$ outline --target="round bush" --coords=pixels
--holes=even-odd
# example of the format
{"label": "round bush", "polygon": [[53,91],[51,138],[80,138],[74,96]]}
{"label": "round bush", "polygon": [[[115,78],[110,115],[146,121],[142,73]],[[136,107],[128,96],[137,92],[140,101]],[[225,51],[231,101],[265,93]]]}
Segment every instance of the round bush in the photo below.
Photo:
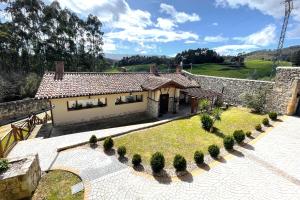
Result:
{"label": "round bush", "polygon": [[207,130],[205,131],[210,131],[213,126],[213,119],[207,114],[203,114],[201,118],[201,121],[203,129]]}
{"label": "round bush", "polygon": [[105,151],[112,149],[112,148],[114,145],[113,139],[110,137],[109,137],[105,139],[103,144],[104,150],[107,150]]}
{"label": "round bush", "polygon": [[252,133],[251,131],[247,131],[246,134],[247,137],[251,137]]}
{"label": "round bush", "polygon": [[197,165],[198,164],[203,164],[204,160],[204,156],[203,152],[199,151],[195,151],[194,155],[194,159]]}
{"label": "round bush", "polygon": [[7,160],[5,159],[0,159],[0,173],[1,173],[5,171],[9,168],[9,165],[7,164],[9,164]]}
{"label": "round bush", "polygon": [[234,138],[231,136],[225,136],[223,140],[223,142],[225,149],[230,150],[232,150],[234,145]]}
{"label": "round bush", "polygon": [[255,130],[260,131],[262,130],[262,126],[259,124],[255,126]]}
{"label": "round bush", "polygon": [[186,169],[187,164],[186,163],[186,159],[182,156],[178,154],[174,157],[173,164],[174,168],[178,171],[185,171]]}
{"label": "round bush", "polygon": [[220,150],[218,146],[213,144],[214,145],[210,145],[208,148],[208,151],[211,156],[211,157],[216,158],[217,158],[220,152]]}
{"label": "round bush", "polygon": [[271,112],[267,115],[269,115],[269,117],[272,121],[276,121],[278,116],[276,112]]}
{"label": "round bush", "polygon": [[94,135],[92,135],[89,140],[89,143],[92,144],[96,144],[97,142],[97,137]]}
{"label": "round bush", "polygon": [[262,121],[262,124],[265,126],[269,126],[270,122],[269,124],[269,119],[268,118],[264,118]]}
{"label": "round bush", "polygon": [[120,157],[124,157],[126,153],[126,147],[124,146],[120,146],[119,148],[118,146],[117,152]]}
{"label": "round bush", "polygon": [[240,143],[244,141],[245,137],[245,132],[244,134],[243,130],[236,130],[235,132],[234,130],[233,136],[237,143]]}
{"label": "round bush", "polygon": [[153,172],[157,173],[161,171],[164,168],[165,164],[165,159],[162,153],[161,152],[157,152],[153,154],[150,161],[150,164]]}
{"label": "round bush", "polygon": [[132,160],[132,164],[135,166],[141,165],[140,164],[142,161],[141,156],[138,154],[134,154]]}

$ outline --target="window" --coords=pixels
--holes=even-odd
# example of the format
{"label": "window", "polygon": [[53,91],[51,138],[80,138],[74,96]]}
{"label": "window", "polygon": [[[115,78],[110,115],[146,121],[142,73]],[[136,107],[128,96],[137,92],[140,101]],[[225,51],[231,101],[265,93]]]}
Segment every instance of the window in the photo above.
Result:
{"label": "window", "polygon": [[142,102],[143,100],[143,95],[131,95],[127,96],[121,96],[116,99],[115,104],[116,105],[125,104],[129,103]]}
{"label": "window", "polygon": [[98,107],[103,107],[107,105],[107,101],[106,98],[100,98],[98,99],[89,99],[73,101],[69,101],[67,102],[68,110],[75,110],[91,108]]}

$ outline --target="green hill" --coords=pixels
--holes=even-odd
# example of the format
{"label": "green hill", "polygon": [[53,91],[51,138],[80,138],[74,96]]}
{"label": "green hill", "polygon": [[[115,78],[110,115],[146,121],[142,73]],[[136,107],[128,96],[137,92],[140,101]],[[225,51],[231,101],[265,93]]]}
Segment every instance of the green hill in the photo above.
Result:
{"label": "green hill", "polygon": [[[185,70],[194,74],[206,75],[224,77],[238,78],[247,79],[270,80],[270,76],[272,69],[272,62],[264,60],[246,60],[245,63],[245,67],[234,67],[229,65],[221,64],[214,64],[210,63],[204,64],[197,64],[193,65],[193,69],[185,68]],[[134,65],[125,67],[128,72],[148,72],[150,66],[148,63],[143,65]],[[174,69],[169,69],[164,65],[159,65],[159,72],[174,72]],[[283,61],[279,64],[282,66],[291,66],[291,63]],[[107,71],[110,72],[114,72],[118,71],[117,68],[112,68]]]}

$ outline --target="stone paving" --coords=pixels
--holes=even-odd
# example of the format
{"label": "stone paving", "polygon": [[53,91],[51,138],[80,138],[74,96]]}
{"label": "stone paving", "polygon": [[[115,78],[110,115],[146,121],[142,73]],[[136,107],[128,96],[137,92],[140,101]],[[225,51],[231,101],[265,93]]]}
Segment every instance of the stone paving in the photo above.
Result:
{"label": "stone paving", "polygon": [[[163,182],[157,180],[151,176],[135,172],[130,168],[118,162],[114,156],[108,156],[98,149],[93,149],[86,147],[82,147],[61,152],[57,158],[53,167],[72,168],[78,171],[84,181],[89,183],[90,188],[86,190],[88,199],[214,199],[251,199],[255,200],[259,199],[266,200],[286,199],[293,200],[300,199],[300,161],[297,157],[300,153],[300,118],[288,117],[285,122],[280,124],[260,139],[240,149],[240,153],[236,156],[230,155],[225,157],[225,161],[213,163],[208,171],[199,169],[184,177],[178,178],[173,178]],[[111,167],[115,165],[124,167]]]}

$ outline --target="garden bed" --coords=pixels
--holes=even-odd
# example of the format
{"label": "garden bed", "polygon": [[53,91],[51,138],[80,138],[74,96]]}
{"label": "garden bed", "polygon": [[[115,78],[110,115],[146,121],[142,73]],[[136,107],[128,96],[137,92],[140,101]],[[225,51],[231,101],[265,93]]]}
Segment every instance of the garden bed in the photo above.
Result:
{"label": "garden bed", "polygon": [[158,151],[162,152],[166,161],[166,169],[174,168],[172,166],[173,159],[176,154],[180,154],[184,156],[189,164],[188,165],[188,169],[192,167],[194,151],[199,150],[206,154],[207,154],[208,145],[215,144],[222,148],[223,148],[223,138],[227,135],[231,135],[236,130],[241,129],[245,131],[252,131],[256,125],[261,123],[266,116],[251,113],[248,109],[233,107],[222,113],[221,121],[217,121],[215,124],[217,131],[213,133],[207,132],[201,127],[200,116],[197,115],[192,117],[173,121],[159,126],[131,133],[114,139],[116,148],[123,145],[127,148],[127,155],[130,159],[133,154],[137,153],[141,155],[145,169],[149,168],[150,159],[152,154]]}

